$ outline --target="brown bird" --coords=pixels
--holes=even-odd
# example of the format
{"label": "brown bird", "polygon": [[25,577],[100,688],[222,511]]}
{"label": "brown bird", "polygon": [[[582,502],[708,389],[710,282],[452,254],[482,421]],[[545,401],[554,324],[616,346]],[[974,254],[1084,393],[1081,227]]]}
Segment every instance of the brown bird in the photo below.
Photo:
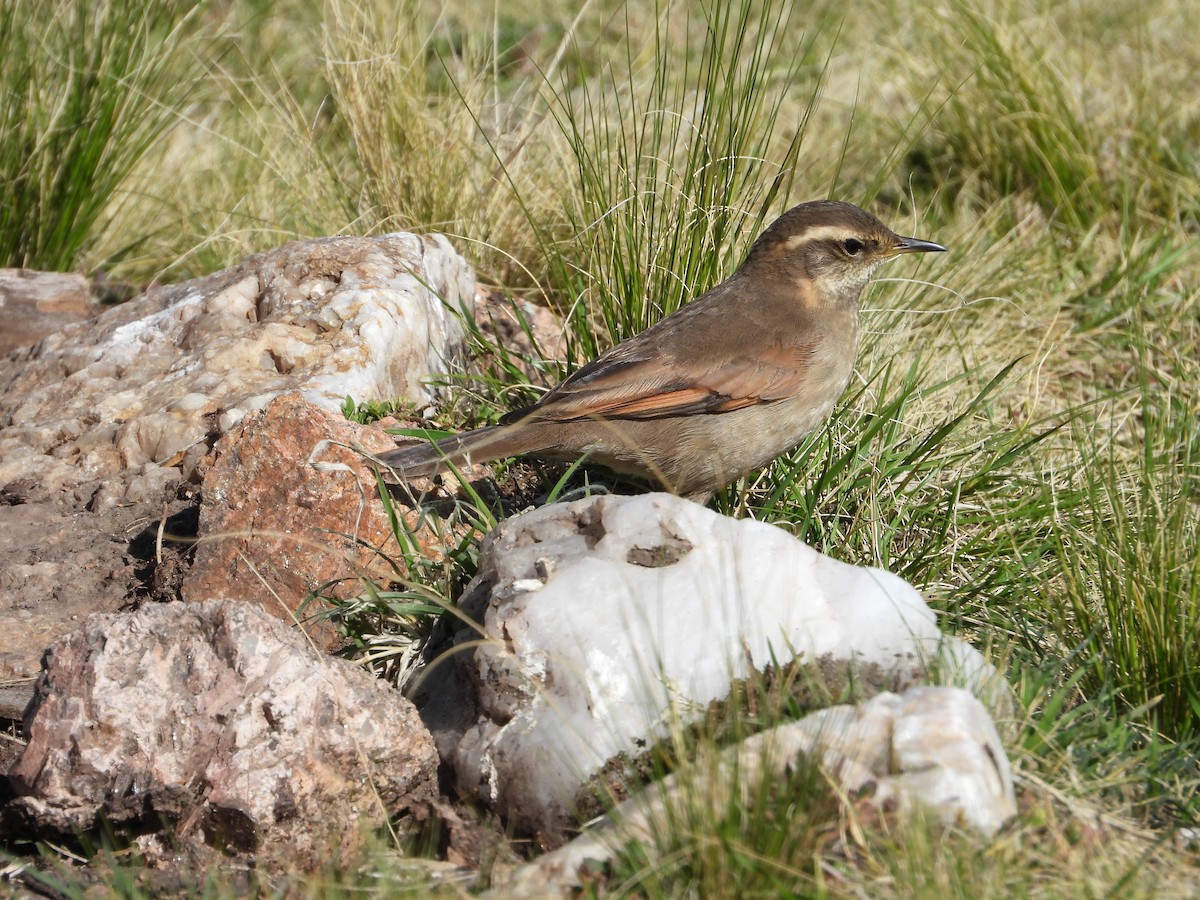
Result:
{"label": "brown bird", "polygon": [[759,236],[743,264],[732,276],[687,305],[585,365],[533,405],[509,413],[496,425],[382,454],[380,458],[401,480],[430,475],[448,464],[482,462],[524,454],[573,460],[583,456],[616,471],[649,479],[678,494],[703,502],[716,490],[792,448],[827,418],[851,377],[858,345],[858,298],[876,267],[900,254],[946,250],[939,244],[895,234],[874,216],[846,202],[819,201],[800,204],[782,215]]}

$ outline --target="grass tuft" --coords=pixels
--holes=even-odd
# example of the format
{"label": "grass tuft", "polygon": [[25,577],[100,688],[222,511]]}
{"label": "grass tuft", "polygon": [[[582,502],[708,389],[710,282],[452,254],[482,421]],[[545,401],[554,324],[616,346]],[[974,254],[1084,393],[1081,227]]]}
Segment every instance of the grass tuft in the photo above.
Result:
{"label": "grass tuft", "polygon": [[163,3],[131,4],[108,0],[42,3],[31,0],[0,0],[0,175],[0,265],[67,271],[78,263],[93,240],[102,215],[116,200],[128,174],[177,121],[177,108],[201,80],[206,66],[203,56],[195,55],[197,7]]}
{"label": "grass tuft", "polygon": [[1062,517],[1054,530],[1054,547],[1066,601],[1053,622],[1063,641],[1088,641],[1090,652],[1084,666],[1090,687],[1112,686],[1120,708],[1146,707],[1155,732],[1173,740],[1200,747],[1200,443],[1181,417],[1189,414],[1180,399],[1143,382],[1140,386],[1143,400],[1139,456],[1131,460],[1114,458],[1114,451],[1099,455],[1081,474],[1084,507],[1080,515]]}

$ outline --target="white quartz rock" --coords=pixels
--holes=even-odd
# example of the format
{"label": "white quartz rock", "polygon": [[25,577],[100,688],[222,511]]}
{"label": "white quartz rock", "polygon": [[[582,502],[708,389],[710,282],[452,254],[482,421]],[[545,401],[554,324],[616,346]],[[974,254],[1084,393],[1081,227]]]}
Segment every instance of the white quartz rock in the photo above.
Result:
{"label": "white quartz rock", "polygon": [[[673,833],[672,823],[693,821],[686,811],[698,804],[715,811],[729,808],[731,796],[749,796],[764,777],[784,786],[788,770],[809,761],[819,765],[842,798],[863,795],[875,808],[908,811],[924,809],[946,825],[966,827],[990,838],[1017,812],[1011,769],[995,727],[981,703],[962,688],[917,687],[898,695],[885,692],[856,707],[837,705],[754,736],[723,752],[718,765],[697,765],[698,775],[685,769],[624,802],[569,843],[514,871],[490,896],[552,897],[571,896],[582,886],[581,872],[609,861],[624,844],[637,839],[652,866],[663,834]],[[776,803],[786,804],[788,798],[775,796]]]}
{"label": "white quartz rock", "polygon": [[335,411],[348,394],[359,400],[405,398],[418,403],[432,398],[427,377],[450,371],[465,352],[465,336],[455,310],[469,311],[474,299],[474,272],[441,235],[399,234],[371,238],[343,237],[296,242],[249,259],[233,268],[181,284],[158,288],[86,322],[69,326],[0,363],[0,484],[35,478],[46,492],[63,491],[92,480],[103,480],[115,503],[147,467],[182,467],[185,477],[216,438],[284,392],[299,390],[308,401]]}
{"label": "white quartz rock", "polygon": [[773,525],[729,518],[664,493],[633,497],[601,497],[543,508],[503,522],[484,545],[477,577],[462,604],[482,621],[482,636],[463,632],[458,640],[478,642],[460,658],[477,690],[480,717],[460,734],[438,734],[440,747],[451,756],[460,788],[497,807],[518,826],[551,834],[569,822],[577,789],[615,754],[639,751],[729,692],[731,682],[776,662],[851,663],[874,688],[901,689],[926,680],[929,668],[995,699],[998,675],[975,649],[938,631],[935,615],[914,587],[889,572],[849,565],[824,556]]}

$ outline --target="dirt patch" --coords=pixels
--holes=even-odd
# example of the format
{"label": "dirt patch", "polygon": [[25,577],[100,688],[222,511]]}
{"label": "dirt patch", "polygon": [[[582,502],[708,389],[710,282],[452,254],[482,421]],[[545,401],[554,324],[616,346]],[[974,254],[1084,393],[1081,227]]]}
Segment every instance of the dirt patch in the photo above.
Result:
{"label": "dirt patch", "polygon": [[[160,498],[107,509],[102,513],[89,511],[84,504],[35,498],[18,486],[0,492],[9,502],[0,505],[0,634],[0,681],[29,679],[37,675],[42,652],[54,640],[95,612],[114,612],[141,598],[172,599],[160,571],[160,566],[188,552],[185,541],[195,535],[197,499],[193,485],[184,485]],[[165,516],[166,521],[159,554],[159,526]],[[13,498],[34,501],[12,503]]]}

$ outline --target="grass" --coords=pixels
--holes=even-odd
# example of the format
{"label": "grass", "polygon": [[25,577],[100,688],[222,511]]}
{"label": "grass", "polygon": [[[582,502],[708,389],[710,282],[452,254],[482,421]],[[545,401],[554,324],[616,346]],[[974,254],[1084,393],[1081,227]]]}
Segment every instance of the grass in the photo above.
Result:
{"label": "grass", "polygon": [[[24,0],[0,1],[0,41],[5,47],[0,66],[0,186],[6,201],[0,209],[0,265],[70,271],[94,241],[103,215],[116,201],[132,170],[178,120],[180,108],[203,79],[206,60],[195,53],[210,52],[218,36],[198,37],[194,23],[198,11],[183,4],[126,4],[105,0],[41,3]],[[140,242],[139,236],[125,235],[133,246]]]}
{"label": "grass", "polygon": [[[736,267],[745,251],[744,235],[761,231],[771,210],[793,194],[796,155],[803,140],[808,115],[820,92],[822,64],[810,38],[793,39],[797,28],[789,4],[716,4],[700,24],[687,13],[654,18],[642,55],[629,48],[586,84],[574,89],[557,84],[549,108],[574,163],[572,191],[563,199],[569,248],[546,247],[556,291],[573,300],[579,351],[586,356],[640,331],[697,295],[699,286],[715,284]],[[694,39],[695,53],[680,58],[665,51],[675,27]],[[784,111],[785,94],[769,89],[773,78],[788,83],[801,108]],[[787,65],[781,70],[767,61],[768,49],[787,46]],[[631,29],[631,11],[625,8],[625,28]]]}
{"label": "grass", "polygon": [[[1198,861],[1173,838],[1200,818],[1200,428],[1200,155],[1199,52],[1188,2],[1165,0],[1116,7],[1091,0],[1049,6],[1021,0],[982,13],[960,4],[791,5],[773,0],[727,4],[590,3],[579,9],[551,0],[482,9],[476,4],[331,0],[321,9],[295,0],[229,0],[229,17],[162,6],[162,19],[119,20],[117,6],[0,0],[2,98],[0,173],[13,204],[0,217],[0,239],[9,262],[85,270],[102,267],[135,282],[205,273],[297,236],[426,227],[451,234],[488,284],[558,310],[566,328],[566,360],[526,359],[475,334],[487,367],[457,382],[438,426],[491,422],[610,344],[639,330],[731,272],[762,225],[795,201],[828,195],[868,205],[897,230],[947,244],[950,254],[893,264],[866,294],[859,373],[826,431],[714,501],[721,511],[773,521],[847,561],[891,567],[923,589],[954,630],[1007,664],[1025,713],[1011,750],[1021,783],[1019,820],[992,846],[918,823],[861,821],[802,778],[776,797],[701,814],[661,837],[668,865],[655,865],[635,846],[590,888],[596,895],[706,893],[1042,896],[1184,892]],[[387,642],[392,627],[451,597],[473,569],[478,538],[500,513],[479,497],[454,513],[466,523],[445,567],[407,558],[404,581],[364,592],[356,638],[381,675],[399,678],[408,644]],[[347,411],[366,420],[391,412],[397,398],[353,397]],[[105,42],[69,40],[85,20]]]}
{"label": "grass", "polygon": [[1176,421],[1190,414],[1171,393],[1160,394],[1146,380],[1137,386],[1143,398],[1140,454],[1132,461],[1108,459],[1081,474],[1086,507],[1079,515],[1063,517],[1054,528],[1053,543],[1067,602],[1054,626],[1065,640],[1086,640],[1093,646],[1087,669],[1091,687],[1113,685],[1124,706],[1147,707],[1153,731],[1171,740],[1194,744],[1200,735],[1200,529],[1197,507],[1200,466],[1196,436],[1180,435]]}

